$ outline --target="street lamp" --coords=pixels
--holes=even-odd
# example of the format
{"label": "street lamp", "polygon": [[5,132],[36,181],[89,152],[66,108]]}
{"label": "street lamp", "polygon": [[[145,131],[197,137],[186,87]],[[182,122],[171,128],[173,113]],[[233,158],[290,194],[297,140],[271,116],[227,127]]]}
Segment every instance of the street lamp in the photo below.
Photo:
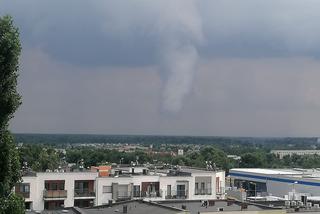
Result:
{"label": "street lamp", "polygon": [[120,159],[120,167],[124,159],[123,157],[121,158]]}
{"label": "street lamp", "polygon": [[295,184],[298,184],[298,181],[295,181],[293,184],[293,200],[295,200]]}

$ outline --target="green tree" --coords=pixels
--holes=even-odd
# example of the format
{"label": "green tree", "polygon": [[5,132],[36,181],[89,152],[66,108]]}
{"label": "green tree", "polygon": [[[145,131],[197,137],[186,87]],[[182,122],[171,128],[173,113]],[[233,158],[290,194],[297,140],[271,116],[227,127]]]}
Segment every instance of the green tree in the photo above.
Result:
{"label": "green tree", "polygon": [[247,168],[261,168],[266,167],[267,163],[266,161],[265,154],[261,153],[247,153],[241,156],[241,158],[240,167]]}
{"label": "green tree", "polygon": [[12,191],[14,184],[20,180],[20,171],[19,156],[14,143],[13,138],[8,130],[9,121],[13,116],[13,114],[17,109],[21,103],[21,98],[17,91],[17,83],[19,59],[21,48],[18,30],[13,24],[12,18],[9,16],[5,16],[0,19],[0,214],[9,213],[15,214],[24,213],[24,206],[23,199],[15,195]]}

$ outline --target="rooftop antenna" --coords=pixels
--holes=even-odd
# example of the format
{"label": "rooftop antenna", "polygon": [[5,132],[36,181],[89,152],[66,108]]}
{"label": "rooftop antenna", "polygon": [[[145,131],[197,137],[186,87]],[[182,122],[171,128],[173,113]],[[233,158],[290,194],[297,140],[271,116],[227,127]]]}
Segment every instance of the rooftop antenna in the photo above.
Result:
{"label": "rooftop antenna", "polygon": [[79,163],[79,170],[82,171],[83,171],[84,167],[84,161],[82,158]]}
{"label": "rooftop antenna", "polygon": [[120,159],[120,165],[121,165],[124,159],[123,157],[121,158]]}

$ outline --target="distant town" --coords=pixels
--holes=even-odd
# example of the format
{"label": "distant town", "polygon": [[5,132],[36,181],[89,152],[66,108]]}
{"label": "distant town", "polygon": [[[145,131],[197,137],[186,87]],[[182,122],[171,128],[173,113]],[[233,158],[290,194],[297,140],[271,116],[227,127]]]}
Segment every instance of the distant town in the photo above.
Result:
{"label": "distant town", "polygon": [[[203,138],[209,142],[201,143],[202,137],[184,137],[131,136],[99,136],[96,144],[94,140],[98,137],[89,135],[85,137],[88,142],[75,142],[76,135],[16,135],[17,145],[21,160],[22,182],[15,185],[15,192],[25,197],[25,205],[29,214],[34,211],[61,210],[71,213],[139,213],[143,209],[157,210],[158,213],[196,213],[232,212],[257,213],[316,212],[320,212],[320,170],[317,166],[320,162],[320,157],[318,147],[320,141],[316,138],[273,138],[269,139],[255,138],[239,138],[207,137]],[[185,143],[181,143],[180,138],[187,139]],[[154,144],[154,140],[166,142]],[[230,141],[226,145],[223,141]],[[56,142],[57,137],[61,143]]]}

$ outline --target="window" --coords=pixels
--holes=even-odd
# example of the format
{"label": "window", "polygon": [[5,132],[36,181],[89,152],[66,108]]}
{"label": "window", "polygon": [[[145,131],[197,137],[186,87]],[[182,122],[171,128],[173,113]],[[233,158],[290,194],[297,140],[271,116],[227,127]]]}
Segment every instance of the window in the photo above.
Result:
{"label": "window", "polygon": [[216,192],[219,193],[221,192],[220,187],[220,178],[218,177],[216,177]]}
{"label": "window", "polygon": [[45,189],[48,190],[64,190],[65,186],[64,182],[66,181],[45,181]]}
{"label": "window", "polygon": [[19,188],[18,186],[19,190],[19,192],[23,193],[27,193],[30,192],[30,184],[19,184]]}
{"label": "window", "polygon": [[89,182],[87,181],[75,181],[75,189],[79,189],[83,190],[84,189],[88,189],[89,187]]}
{"label": "window", "polygon": [[140,185],[134,185],[133,188],[133,196],[136,197],[140,197]]}
{"label": "window", "polygon": [[103,186],[103,193],[112,193],[112,186]]}
{"label": "window", "polygon": [[199,193],[199,183],[196,182],[195,185],[195,194],[198,195]]}
{"label": "window", "polygon": [[211,195],[211,183],[207,183],[207,192],[205,192],[209,195]]}
{"label": "window", "polygon": [[205,183],[203,182],[201,182],[201,194],[205,194]]}

